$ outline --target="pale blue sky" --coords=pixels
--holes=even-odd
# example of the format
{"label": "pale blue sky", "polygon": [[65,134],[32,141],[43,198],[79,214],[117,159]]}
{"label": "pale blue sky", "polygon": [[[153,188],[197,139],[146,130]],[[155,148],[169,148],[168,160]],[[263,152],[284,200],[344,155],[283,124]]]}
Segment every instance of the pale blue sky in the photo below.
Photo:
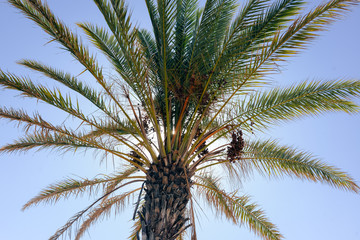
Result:
{"label": "pale blue sky", "polygon": [[[24,212],[20,211],[21,206],[44,187],[65,177],[77,175],[91,177],[111,169],[111,164],[99,167],[99,157],[89,153],[66,154],[59,157],[58,152],[44,151],[36,152],[32,151],[25,154],[11,155],[1,154],[0,183],[1,194],[0,203],[0,240],[47,239],[75,213],[90,203],[87,197],[78,200],[62,201],[54,206],[41,206]],[[261,205],[269,217],[278,227],[288,240],[360,240],[360,195],[334,189],[329,186],[285,178],[271,182],[257,176],[245,183],[241,192],[253,196],[253,200]],[[360,7],[358,6],[343,20],[334,24],[303,53],[294,58],[289,59],[289,63],[285,65],[281,74],[273,75],[273,80],[279,85],[287,85],[307,79],[317,79],[360,78]],[[279,126],[266,133],[266,136],[276,138],[282,143],[294,146],[311,152],[325,161],[346,171],[360,183],[360,115],[327,114],[316,118],[308,118]],[[35,24],[18,13],[3,0],[0,0],[0,68],[22,75],[29,75],[38,82],[47,80],[15,64],[19,59],[27,58],[40,60],[76,74],[82,71],[72,58],[54,43],[46,44],[50,39]],[[103,20],[91,0],[48,0],[57,15],[73,28],[76,22],[89,22],[103,24]],[[202,216],[198,228],[199,240],[232,239],[254,240],[259,239],[245,227],[240,228],[220,219],[216,219],[206,208],[209,217]],[[91,229],[84,240],[98,240],[127,239],[132,211],[125,211],[123,215],[103,221]],[[48,119],[61,123],[66,116],[55,110],[33,100],[16,97],[17,92],[0,90],[0,105],[26,108],[44,113]],[[134,18],[140,26],[149,27],[146,9],[143,0],[129,0]],[[17,130],[14,124],[0,120],[0,145],[10,142],[22,134]],[[103,60],[102,55],[98,53],[99,59]]]}

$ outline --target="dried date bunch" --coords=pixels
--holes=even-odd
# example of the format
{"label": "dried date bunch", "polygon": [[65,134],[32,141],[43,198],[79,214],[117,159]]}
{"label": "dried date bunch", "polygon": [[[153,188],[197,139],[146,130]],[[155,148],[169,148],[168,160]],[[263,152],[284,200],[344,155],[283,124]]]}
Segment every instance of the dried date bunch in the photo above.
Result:
{"label": "dried date bunch", "polygon": [[232,140],[229,145],[227,149],[227,159],[231,162],[235,162],[236,160],[240,159],[243,152],[244,145],[243,134],[241,130],[239,130],[232,133]]}

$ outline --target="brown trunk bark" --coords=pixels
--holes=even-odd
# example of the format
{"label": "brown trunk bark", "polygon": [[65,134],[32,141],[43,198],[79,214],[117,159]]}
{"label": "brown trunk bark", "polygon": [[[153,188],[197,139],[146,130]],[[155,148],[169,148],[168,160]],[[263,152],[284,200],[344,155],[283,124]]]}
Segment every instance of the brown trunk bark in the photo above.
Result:
{"label": "brown trunk bark", "polygon": [[145,184],[145,202],[139,214],[140,216],[142,228],[142,240],[175,240],[179,235],[187,226],[185,225],[188,220],[185,216],[186,206],[190,197],[191,178],[183,167],[175,165],[164,166],[162,162],[157,164],[152,164],[148,172]]}

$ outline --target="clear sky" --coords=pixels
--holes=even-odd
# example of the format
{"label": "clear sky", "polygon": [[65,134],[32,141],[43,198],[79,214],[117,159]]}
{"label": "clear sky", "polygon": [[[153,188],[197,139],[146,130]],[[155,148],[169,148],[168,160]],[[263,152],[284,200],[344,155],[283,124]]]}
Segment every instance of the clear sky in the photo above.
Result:
{"label": "clear sky", "polygon": [[[99,173],[111,170],[111,163],[99,167],[99,157],[90,153],[68,153],[60,156],[58,152],[44,151],[32,151],[25,154],[11,155],[0,154],[0,214],[0,240],[47,239],[74,214],[90,203],[87,197],[78,200],[62,201],[54,206],[41,206],[21,213],[21,206],[44,187],[68,176],[81,176],[92,177]],[[334,189],[329,186],[287,178],[269,181],[260,177],[255,177],[245,183],[241,192],[253,196],[253,200],[261,205],[269,217],[278,227],[288,240],[360,240],[360,195]],[[307,79],[323,79],[355,78],[360,80],[360,6],[357,6],[345,19],[334,24],[303,53],[289,60],[280,73],[272,76],[276,85],[286,86]],[[265,137],[277,138],[281,143],[291,145],[311,152],[325,161],[346,171],[360,183],[360,115],[337,114],[325,114],[317,118],[307,118],[281,125],[266,133]],[[50,81],[14,63],[22,58],[39,60],[73,73],[81,73],[82,69],[72,58],[54,43],[46,44],[50,38],[30,21],[21,15],[4,0],[0,0],[0,69],[22,75],[28,75],[36,80],[52,86]],[[94,4],[89,0],[49,0],[50,5],[56,14],[74,29],[76,22],[104,23]],[[207,217],[201,214],[201,222],[198,226],[199,239],[239,239],[254,240],[259,238],[245,228],[239,227],[215,217],[208,209],[203,210],[209,213]],[[132,211],[125,211],[123,215],[105,220],[93,227],[83,239],[99,240],[126,239],[130,231]],[[55,109],[29,99],[18,98],[14,91],[0,90],[0,106],[21,107],[32,110],[38,110],[51,120],[60,124],[66,116],[60,113]],[[11,142],[22,134],[15,124],[0,120],[0,145]],[[143,0],[131,0],[130,3],[135,21],[142,27],[149,27],[148,17]],[[109,66],[105,65],[110,73]],[[100,61],[102,56],[98,54]]]}

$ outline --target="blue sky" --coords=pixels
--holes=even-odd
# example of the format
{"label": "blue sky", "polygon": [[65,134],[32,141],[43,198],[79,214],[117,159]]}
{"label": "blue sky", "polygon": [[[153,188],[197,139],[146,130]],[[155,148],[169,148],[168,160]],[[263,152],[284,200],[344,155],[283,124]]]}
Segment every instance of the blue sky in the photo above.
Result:
{"label": "blue sky", "polygon": [[[99,157],[90,153],[62,154],[45,150],[37,152],[33,151],[23,154],[12,155],[4,154],[0,155],[0,187],[1,191],[0,206],[0,239],[9,240],[36,239],[46,239],[72,215],[91,202],[88,198],[60,202],[54,206],[40,206],[21,213],[21,206],[44,187],[68,176],[84,176],[91,177],[111,169],[111,163],[99,166]],[[286,178],[272,181],[256,176],[246,182],[240,192],[253,196],[253,200],[261,205],[269,217],[289,240],[337,240],[341,239],[354,240],[360,239],[360,195],[334,189],[329,186]],[[321,80],[345,78],[360,79],[360,7],[358,6],[344,19],[334,24],[303,53],[291,59],[282,69],[282,73],[271,76],[276,85],[286,86],[299,81],[316,79]],[[325,161],[346,171],[360,183],[360,114],[350,115],[337,113],[324,115],[316,118],[306,118],[290,123],[285,123],[270,130],[264,136],[278,139],[280,143],[290,145],[311,152]],[[50,39],[38,27],[7,4],[5,0],[0,0],[0,69],[23,75],[28,75],[37,81],[48,81],[14,63],[23,58],[37,59],[74,73],[82,72],[81,67],[55,43],[46,44]],[[65,0],[59,1],[49,0],[50,5],[56,14],[74,29],[76,22],[104,23],[94,4],[88,0]],[[205,209],[209,213],[207,217],[201,214],[201,222],[198,226],[199,239],[243,239],[252,240],[259,239],[245,227],[240,228],[218,218]],[[91,229],[84,239],[127,239],[132,211],[125,211],[123,215],[103,221]],[[0,90],[0,106],[20,107],[40,111],[50,120],[60,124],[66,116],[44,104],[28,99],[19,98],[14,91]],[[0,119],[0,146],[10,142],[22,135],[15,124]],[[135,21],[142,27],[149,27],[146,9],[142,0],[131,0],[130,3]],[[98,53],[99,61],[106,60]],[[110,72],[109,66],[105,64],[105,68]]]}

